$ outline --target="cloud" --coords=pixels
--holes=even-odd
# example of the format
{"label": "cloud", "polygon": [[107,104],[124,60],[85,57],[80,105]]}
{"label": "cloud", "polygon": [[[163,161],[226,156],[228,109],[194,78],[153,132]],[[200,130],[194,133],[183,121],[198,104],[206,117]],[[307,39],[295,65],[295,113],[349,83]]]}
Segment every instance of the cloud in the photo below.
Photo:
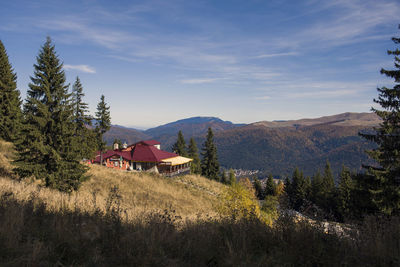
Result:
{"label": "cloud", "polygon": [[202,78],[198,79],[191,79],[181,80],[180,82],[184,84],[198,84],[211,83],[218,80],[221,80],[221,78]]}
{"label": "cloud", "polygon": [[265,58],[278,57],[287,56],[298,55],[298,53],[296,52],[289,52],[285,53],[279,53],[265,54],[259,55],[254,58]]}
{"label": "cloud", "polygon": [[331,98],[344,96],[349,95],[354,95],[360,92],[357,90],[333,90],[331,91],[310,91],[306,92],[288,93],[286,96],[290,98]]}
{"label": "cloud", "polygon": [[66,64],[63,66],[65,70],[74,70],[86,73],[96,73],[96,71],[93,67],[86,65],[72,65]]}

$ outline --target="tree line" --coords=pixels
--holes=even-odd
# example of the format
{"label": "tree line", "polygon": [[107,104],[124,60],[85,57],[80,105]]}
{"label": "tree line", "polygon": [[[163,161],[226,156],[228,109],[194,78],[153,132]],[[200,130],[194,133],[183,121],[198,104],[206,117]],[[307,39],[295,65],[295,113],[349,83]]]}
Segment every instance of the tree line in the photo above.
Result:
{"label": "tree line", "polygon": [[[83,159],[93,158],[96,150],[104,150],[105,144],[101,136],[110,128],[111,122],[109,107],[106,103],[103,94],[97,106],[97,111],[94,118],[89,114],[88,105],[83,99],[85,95],[81,81],[77,76],[70,92],[63,68],[63,64],[58,57],[51,39],[47,37],[46,41],[39,51],[25,100],[23,104],[17,86],[17,76],[11,65],[4,45],[0,40],[0,138],[14,143],[17,154],[13,164],[15,173],[21,178],[33,177],[40,180],[47,186],[66,192],[77,190],[82,182],[88,178],[86,174],[88,167],[79,163]],[[95,125],[91,124],[95,119]]]}
{"label": "tree line", "polygon": [[212,180],[218,181],[225,184],[232,184],[236,182],[236,177],[232,169],[227,173],[223,170],[221,170],[218,158],[217,152],[217,148],[214,142],[214,135],[212,130],[209,126],[207,133],[206,139],[203,145],[201,153],[201,160],[198,151],[197,145],[193,137],[190,138],[189,144],[187,147],[182,131],[178,131],[177,140],[173,145],[171,150],[181,156],[188,157],[192,159],[191,166],[191,173],[195,174],[199,174],[204,176]]}

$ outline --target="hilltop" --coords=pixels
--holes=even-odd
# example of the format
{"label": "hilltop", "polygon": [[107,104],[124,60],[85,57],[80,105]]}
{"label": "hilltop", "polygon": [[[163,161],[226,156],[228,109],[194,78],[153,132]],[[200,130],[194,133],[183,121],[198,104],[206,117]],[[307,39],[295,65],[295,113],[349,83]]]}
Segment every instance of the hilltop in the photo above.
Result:
{"label": "hilltop", "polygon": [[324,124],[328,125],[343,126],[360,126],[364,127],[377,126],[381,121],[380,117],[379,117],[374,113],[355,113],[348,112],[340,114],[311,119],[305,119],[282,121],[262,121],[249,124],[255,126],[262,126],[268,128],[298,127],[305,126],[314,126]]}
{"label": "hilltop", "polygon": [[214,216],[219,192],[225,186],[219,183],[200,176],[193,175],[181,176],[174,179],[169,179],[158,175],[142,172],[129,172],[111,169],[96,165],[91,165],[88,174],[91,178],[82,184],[80,189],[70,195],[38,186],[38,182],[29,181],[17,182],[10,178],[12,175],[10,161],[13,156],[12,144],[0,140],[0,195],[6,192],[12,192],[18,200],[28,200],[32,195],[45,202],[50,210],[59,210],[67,206],[71,211],[75,206],[84,211],[93,212],[97,208],[104,210],[108,199],[113,190],[120,196],[121,206],[129,218],[141,215],[168,210],[174,210],[175,215],[183,218],[192,219],[198,216]]}

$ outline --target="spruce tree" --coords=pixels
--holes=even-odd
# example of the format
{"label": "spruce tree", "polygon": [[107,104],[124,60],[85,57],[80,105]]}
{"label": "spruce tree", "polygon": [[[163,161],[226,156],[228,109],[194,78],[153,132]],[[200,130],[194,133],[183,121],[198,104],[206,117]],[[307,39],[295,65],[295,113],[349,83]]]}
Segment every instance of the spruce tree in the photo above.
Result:
{"label": "spruce tree", "polygon": [[[111,121],[110,110],[109,112],[110,107],[106,104],[104,95],[101,95],[100,101],[97,106],[97,112],[95,113],[96,125],[95,132],[96,130],[97,138],[97,146],[99,151],[102,152],[105,150],[106,146],[106,142],[103,141],[103,134],[109,130],[111,126]],[[100,153],[100,159],[101,165],[103,162],[102,153]]]}
{"label": "spruce tree", "polygon": [[217,149],[214,143],[213,136],[214,136],[211,128],[208,128],[208,132],[205,143],[204,142],[202,155],[203,157],[201,163],[202,172],[203,173],[201,174],[210,179],[219,180],[218,176],[219,174],[219,164],[217,156]]}
{"label": "spruce tree", "polygon": [[20,97],[20,93],[17,89],[16,81],[17,77],[13,70],[8,57],[7,53],[3,44],[0,39],[0,138],[1,138],[7,141],[13,141],[19,133],[22,121],[21,102]]}
{"label": "spruce tree", "polygon": [[323,188],[323,179],[319,171],[317,171],[314,175],[311,182],[311,199],[317,206],[322,207],[323,203],[324,203]]}
{"label": "spruce tree", "polygon": [[333,209],[334,205],[334,201],[335,185],[333,176],[329,161],[326,161],[326,163],[322,180],[322,191],[321,193],[323,198],[321,203],[323,208],[327,211],[331,211]]}
{"label": "spruce tree", "polygon": [[262,185],[260,181],[256,176],[253,181],[253,185],[255,192],[257,198],[261,200],[265,198],[264,191],[262,187]]}
{"label": "spruce tree", "polygon": [[176,153],[181,156],[185,157],[187,156],[186,145],[184,138],[184,137],[181,131],[179,131],[176,143],[172,146],[172,150],[175,154]]}
{"label": "spruce tree", "polygon": [[297,167],[294,172],[292,177],[291,188],[291,193],[289,196],[289,200],[291,205],[293,209],[298,210],[303,206],[303,204],[306,199],[307,195],[307,189],[305,179],[302,172],[300,172]]}
{"label": "spruce tree", "polygon": [[194,139],[195,138],[191,138],[189,143],[188,152],[188,157],[194,160],[191,163],[191,173],[196,174],[201,174],[201,166],[198,151],[197,145]]}
{"label": "spruce tree", "polygon": [[88,104],[84,102],[83,103],[83,98],[85,95],[83,92],[83,87],[79,78],[80,77],[76,77],[76,80],[74,84],[73,83],[72,91],[74,115],[74,119],[76,123],[76,130],[78,133],[81,129],[86,128],[86,125],[91,125],[91,120],[92,120],[91,116],[88,115]]}
{"label": "spruce tree", "polygon": [[88,104],[83,101],[83,97],[86,95],[83,92],[83,87],[79,78],[77,76],[72,88],[72,96],[73,116],[73,120],[75,123],[75,134],[77,138],[81,159],[86,158],[92,158],[96,149],[96,139],[94,131],[88,128],[87,126],[91,125],[92,117],[88,113]]}
{"label": "spruce tree", "polygon": [[68,92],[69,85],[65,84],[65,74],[62,68],[62,64],[59,59],[49,37],[42,47],[37,58],[37,62],[34,66],[34,74],[29,85],[26,102],[24,105],[24,114],[25,120],[19,138],[15,142],[18,153],[18,157],[14,163],[16,166],[15,170],[19,176],[23,178],[32,176],[45,182],[46,186],[52,187],[64,192],[68,192],[78,189],[79,185],[85,178],[86,167],[80,164],[79,151],[75,134],[75,124],[73,120],[73,108],[71,102],[71,96]]}
{"label": "spruce tree", "polygon": [[352,199],[353,183],[351,174],[349,169],[344,166],[343,165],[339,178],[339,182],[337,190],[337,209],[342,221],[345,218],[350,216],[352,211]]}
{"label": "spruce tree", "polygon": [[276,194],[276,184],[274,183],[272,174],[270,174],[267,179],[266,185],[265,187],[265,191],[264,195],[266,196],[270,195],[275,196]]}
{"label": "spruce tree", "polygon": [[[395,84],[392,88],[382,87],[377,89],[379,94],[378,98],[373,101],[380,105],[383,110],[371,109],[383,120],[379,127],[374,128],[375,133],[371,134],[360,134],[365,138],[376,143],[378,147],[367,152],[369,156],[377,162],[377,166],[366,166],[367,172],[363,179],[360,180],[360,187],[366,189],[365,193],[371,195],[372,203],[379,212],[390,215],[400,213],[400,56],[400,51],[398,47],[394,50],[388,50],[387,53],[394,56],[394,70],[381,69],[381,74],[393,79]],[[400,45],[400,38],[393,37],[392,40],[396,45]]]}

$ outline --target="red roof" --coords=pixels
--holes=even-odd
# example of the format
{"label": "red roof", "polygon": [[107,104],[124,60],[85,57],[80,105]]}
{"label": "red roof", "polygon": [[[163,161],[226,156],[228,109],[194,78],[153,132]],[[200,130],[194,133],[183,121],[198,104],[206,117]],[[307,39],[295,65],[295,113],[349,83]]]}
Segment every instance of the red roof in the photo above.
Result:
{"label": "red roof", "polygon": [[161,160],[178,156],[177,154],[168,152],[161,150],[160,150],[153,146],[137,144],[133,150],[132,151],[132,160],[134,161],[149,162],[160,162]]}
{"label": "red roof", "polygon": [[[137,143],[132,151],[121,151],[109,150],[103,153],[103,160],[116,155],[120,156],[126,160],[131,160],[137,162],[160,162],[161,160],[178,156],[177,154],[168,152],[166,151],[160,150],[152,144],[161,144],[153,139],[148,141],[144,141]],[[99,152],[94,161],[100,163],[100,154]]]}
{"label": "red roof", "polygon": [[162,144],[161,143],[155,140],[147,140],[139,142],[136,144],[140,144],[140,143],[151,146],[158,145]]}
{"label": "red roof", "polygon": [[141,141],[127,146],[127,148],[134,146],[138,144],[141,144],[149,146],[160,145],[161,143],[155,140],[143,140],[145,141]]}

